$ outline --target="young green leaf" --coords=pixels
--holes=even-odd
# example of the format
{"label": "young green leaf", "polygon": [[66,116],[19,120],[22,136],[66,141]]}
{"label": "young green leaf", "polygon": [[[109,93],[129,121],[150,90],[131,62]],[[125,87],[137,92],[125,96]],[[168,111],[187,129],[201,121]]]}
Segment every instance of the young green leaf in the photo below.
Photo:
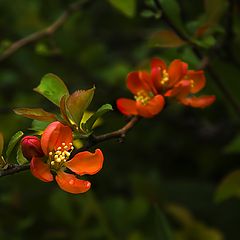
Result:
{"label": "young green leaf", "polygon": [[83,116],[84,111],[87,109],[91,102],[92,101],[95,89],[95,87],[92,88],[87,90],[80,90],[76,91],[67,98],[66,102],[66,106],[73,121],[78,127],[80,123]]}
{"label": "young green leaf", "polygon": [[68,89],[67,88],[63,81],[57,76],[51,73],[44,75],[43,78],[41,80],[40,85],[36,88],[33,90],[41,94],[52,102],[58,106],[60,105],[60,101],[63,95],[69,95]]}
{"label": "young green leaf", "polygon": [[50,122],[35,120],[33,120],[32,123],[32,125],[30,129],[31,130],[41,133],[45,130],[45,129],[50,123]]}
{"label": "young green leaf", "polygon": [[81,124],[82,129],[86,132],[91,132],[92,130],[92,128],[96,120],[104,114],[109,111],[112,111],[113,109],[111,105],[109,104],[104,104],[84,123]]}
{"label": "young green leaf", "polygon": [[42,121],[48,121],[46,122],[54,121],[56,120],[56,116],[53,114],[44,110],[41,108],[19,108],[12,110],[18,115],[20,115],[28,118],[37,120]]}
{"label": "young green leaf", "polygon": [[187,43],[179,37],[176,33],[171,30],[162,30],[162,31],[155,33],[151,36],[149,44],[154,47],[170,48],[179,47]]}
{"label": "young green leaf", "polygon": [[23,155],[22,151],[21,146],[19,146],[17,152],[17,161],[19,165],[22,165],[28,163],[28,161]]}
{"label": "young green leaf", "polygon": [[215,198],[216,202],[221,202],[231,197],[237,196],[235,197],[240,197],[240,170],[236,170],[234,171],[225,177],[218,187],[217,192],[216,190]]}
{"label": "young green leaf", "polygon": [[9,144],[8,145],[6,153],[6,157],[7,159],[9,158],[12,151],[18,142],[24,134],[22,131],[18,131],[18,132],[14,134],[10,140]]}
{"label": "young green leaf", "polygon": [[135,16],[136,8],[136,0],[108,0],[112,6],[119,10],[120,11],[124,14],[129,17],[133,17]]}
{"label": "young green leaf", "polygon": [[2,155],[4,144],[4,140],[3,135],[0,131],[0,156]]}

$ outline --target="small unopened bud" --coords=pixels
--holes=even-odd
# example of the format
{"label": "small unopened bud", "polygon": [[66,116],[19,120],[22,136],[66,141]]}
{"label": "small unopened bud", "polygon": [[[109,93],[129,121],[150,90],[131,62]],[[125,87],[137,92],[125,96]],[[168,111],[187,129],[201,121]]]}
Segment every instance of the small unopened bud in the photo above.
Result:
{"label": "small unopened bud", "polygon": [[25,136],[21,141],[21,145],[23,156],[30,160],[33,158],[31,157],[43,157],[44,155],[43,151],[42,151],[40,139],[35,136]]}

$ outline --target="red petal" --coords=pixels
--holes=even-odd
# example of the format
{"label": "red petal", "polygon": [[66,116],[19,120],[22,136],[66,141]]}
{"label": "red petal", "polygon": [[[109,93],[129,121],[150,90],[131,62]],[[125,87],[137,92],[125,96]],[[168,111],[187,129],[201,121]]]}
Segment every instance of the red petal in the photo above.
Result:
{"label": "red petal", "polygon": [[160,68],[161,70],[162,71],[166,69],[167,68],[165,62],[162,60],[158,58],[152,58],[151,61],[151,68]]}
{"label": "red petal", "polygon": [[188,66],[187,64],[177,59],[173,61],[172,61],[169,67],[168,71],[169,77],[169,81],[168,86],[170,87],[177,83],[178,82],[186,75]]}
{"label": "red petal", "polygon": [[141,102],[137,101],[137,110],[140,116],[147,118],[150,118],[154,116],[160,112],[163,108],[165,102],[163,96],[161,95],[156,95],[145,105],[141,104]]}
{"label": "red petal", "polygon": [[127,86],[130,91],[135,95],[141,90],[152,91],[151,86],[149,85],[151,85],[150,81],[150,77],[148,73],[143,71],[135,71],[137,72],[132,72],[128,74],[127,79]]}
{"label": "red petal", "polygon": [[80,175],[88,174],[92,175],[97,173],[97,172],[101,170],[103,163],[104,158],[101,150],[100,149],[96,149],[95,153],[92,153],[87,151],[81,152],[77,154],[69,161],[65,164],[69,169],[76,173]]}
{"label": "red petal", "polygon": [[83,193],[89,190],[91,186],[91,183],[87,181],[78,179],[77,177],[72,174],[69,174],[62,171],[58,171],[56,178],[55,178],[60,188],[65,191],[71,193],[76,194]]}
{"label": "red petal", "polygon": [[30,169],[32,174],[37,178],[45,182],[49,182],[53,181],[53,176],[50,171],[49,165],[43,162],[41,158],[39,158],[33,157],[30,164]]}
{"label": "red petal", "polygon": [[173,97],[182,98],[187,96],[190,92],[191,88],[190,81],[188,80],[181,80],[180,82],[176,84],[173,88],[167,91],[164,95],[164,96],[169,97]]}
{"label": "red petal", "polygon": [[136,107],[136,101],[129,99],[123,98],[119,98],[121,99],[118,99],[116,103],[117,105],[117,107],[121,113],[128,116],[133,115],[138,115],[138,113]]}
{"label": "red petal", "polygon": [[215,101],[216,97],[214,96],[203,96],[199,97],[194,97],[184,98],[180,99],[180,102],[185,105],[197,108],[204,108],[210,105]]}
{"label": "red petal", "polygon": [[166,65],[164,61],[160,59],[156,58],[153,58],[151,61],[151,79],[153,83],[157,90],[161,90],[162,86],[161,84],[162,72],[164,70],[166,70]]}
{"label": "red petal", "polygon": [[187,76],[189,80],[193,80],[193,87],[191,89],[191,93],[196,93],[200,91],[205,85],[206,81],[204,74],[205,73],[201,70],[197,71],[190,70],[189,72],[188,70]]}
{"label": "red petal", "polygon": [[48,155],[50,151],[56,150],[60,145],[61,147],[63,142],[64,143],[67,145],[73,141],[72,131],[70,127],[63,124],[57,121],[55,121],[48,125],[48,126],[44,131],[41,138],[41,144],[43,151],[45,155]]}

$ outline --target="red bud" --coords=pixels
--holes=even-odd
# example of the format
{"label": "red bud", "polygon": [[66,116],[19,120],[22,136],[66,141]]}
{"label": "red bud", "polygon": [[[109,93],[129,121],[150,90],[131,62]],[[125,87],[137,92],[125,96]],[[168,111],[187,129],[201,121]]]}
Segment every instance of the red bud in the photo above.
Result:
{"label": "red bud", "polygon": [[31,157],[43,157],[44,155],[43,151],[42,151],[40,139],[35,136],[25,136],[21,141],[21,145],[23,156],[27,158],[29,160],[33,158]]}

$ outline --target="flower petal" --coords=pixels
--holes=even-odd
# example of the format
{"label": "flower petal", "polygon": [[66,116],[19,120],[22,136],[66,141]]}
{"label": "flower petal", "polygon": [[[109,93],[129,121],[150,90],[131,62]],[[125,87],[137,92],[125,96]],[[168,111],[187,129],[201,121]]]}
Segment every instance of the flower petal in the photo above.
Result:
{"label": "flower petal", "polygon": [[56,150],[56,149],[64,143],[67,145],[73,141],[72,131],[70,127],[63,124],[57,121],[55,121],[48,125],[48,126],[44,131],[41,138],[41,143],[42,149],[45,155],[48,155],[50,151]]}
{"label": "flower petal", "polygon": [[137,95],[138,92],[143,90],[148,91],[152,91],[150,84],[150,77],[148,73],[143,71],[136,71],[128,74],[127,79],[127,86],[130,91],[135,95]]}
{"label": "flower petal", "polygon": [[180,102],[185,105],[197,108],[204,108],[210,105],[215,101],[216,97],[214,96],[202,96],[200,97],[191,97],[179,99]]}
{"label": "flower petal", "polygon": [[116,103],[117,105],[117,107],[122,114],[129,116],[134,115],[138,115],[138,113],[136,107],[136,101],[129,99],[123,98],[119,98],[121,99],[118,99]]}
{"label": "flower petal", "polygon": [[200,91],[205,85],[206,81],[206,79],[204,75],[204,72],[201,70],[197,71],[191,70],[189,70],[187,74],[187,77],[188,79],[193,81],[193,87],[191,89],[191,93],[196,93]]}
{"label": "flower petal", "polygon": [[191,84],[189,80],[182,80],[179,82],[172,88],[165,93],[164,96],[169,97],[174,97],[181,98],[185,97],[190,93],[191,89]]}
{"label": "flower petal", "polygon": [[166,65],[164,61],[160,59],[156,58],[153,58],[151,61],[151,80],[153,83],[153,84],[157,90],[161,90],[162,86],[161,84],[162,74],[163,70],[166,70]]}
{"label": "flower petal", "polygon": [[136,107],[137,105],[137,110],[140,116],[147,118],[150,118],[154,116],[160,112],[163,108],[165,101],[162,95],[156,95],[145,105],[138,101],[137,102]]}
{"label": "flower petal", "polygon": [[172,61],[170,65],[168,70],[169,78],[168,86],[170,87],[177,83],[178,82],[186,75],[188,66],[187,63],[181,61],[181,60],[175,59],[177,60]]}
{"label": "flower petal", "polygon": [[101,170],[103,163],[104,158],[101,150],[100,149],[96,149],[95,153],[92,153],[87,151],[81,152],[77,154],[69,161],[67,161],[65,165],[71,170],[77,174],[81,175],[88,174],[92,175],[97,173],[97,172]]}
{"label": "flower petal", "polygon": [[45,182],[49,182],[53,181],[53,176],[50,171],[49,165],[43,162],[41,158],[33,157],[30,164],[30,169],[32,174],[37,178]]}
{"label": "flower petal", "polygon": [[65,191],[71,193],[76,194],[83,193],[89,190],[91,186],[91,183],[87,181],[78,179],[77,177],[72,174],[69,174],[64,172],[60,170],[57,174],[55,178],[60,188]]}

